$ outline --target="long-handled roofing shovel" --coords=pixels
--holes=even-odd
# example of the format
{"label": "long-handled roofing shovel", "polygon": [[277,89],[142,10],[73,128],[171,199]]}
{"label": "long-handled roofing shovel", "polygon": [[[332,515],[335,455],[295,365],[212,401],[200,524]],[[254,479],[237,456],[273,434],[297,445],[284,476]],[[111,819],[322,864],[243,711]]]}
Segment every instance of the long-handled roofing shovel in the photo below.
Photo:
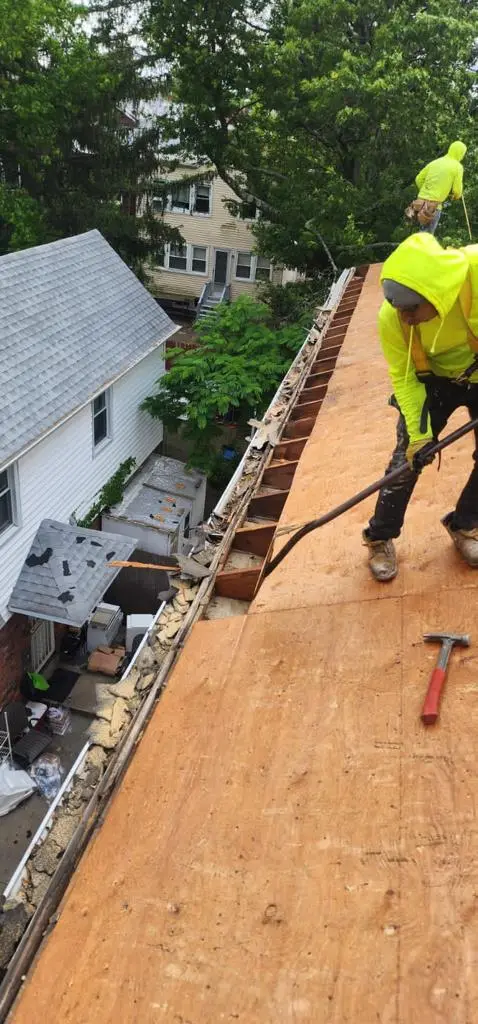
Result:
{"label": "long-handled roofing shovel", "polygon": [[[399,468],[387,474],[321,517],[299,526],[295,525],[281,528],[275,533],[275,539],[282,535],[297,530],[275,557],[270,560],[274,540],[271,545],[256,589],[256,593],[263,579],[271,573],[303,537],[335,519],[381,489],[384,485],[388,485],[410,471],[407,466]],[[470,432],[478,427],[478,418],[476,418],[451,433],[429,450],[430,455],[440,452]]]}
{"label": "long-handled roofing shovel", "polygon": [[211,576],[211,570],[207,567],[199,563],[194,559],[176,553],[172,556],[176,561],[176,565],[142,563],[133,561],[109,561],[108,566],[115,568],[127,568],[150,569],[164,571],[171,573],[183,573],[197,579],[202,579]]}
{"label": "long-handled roofing shovel", "polygon": [[470,241],[472,241],[472,235],[470,223],[464,196],[462,194],[462,200],[465,217],[469,234]]}

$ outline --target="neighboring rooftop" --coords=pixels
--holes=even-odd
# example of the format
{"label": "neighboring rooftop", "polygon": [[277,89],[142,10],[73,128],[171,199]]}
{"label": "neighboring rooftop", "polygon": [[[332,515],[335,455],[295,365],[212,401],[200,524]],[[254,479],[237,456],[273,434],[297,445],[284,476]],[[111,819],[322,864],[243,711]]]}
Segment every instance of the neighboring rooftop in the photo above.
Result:
{"label": "neighboring rooftop", "polygon": [[82,627],[121,569],[108,564],[116,560],[127,560],[136,546],[134,539],[48,520],[44,520],[40,525],[12,593],[9,603],[10,611],[41,619]]}
{"label": "neighboring rooftop", "polygon": [[189,510],[204,479],[198,471],[187,469],[183,463],[171,458],[153,455],[149,459],[125,490],[122,500],[110,510],[107,518],[123,519],[159,529],[165,532],[175,531],[185,512]]}
{"label": "neighboring rooftop", "polygon": [[0,334],[2,341],[2,358],[0,366],[0,385],[3,397],[0,437],[0,467],[7,463],[168,339],[177,328],[127,266],[96,229],[87,233],[0,257],[2,296],[0,312]]}

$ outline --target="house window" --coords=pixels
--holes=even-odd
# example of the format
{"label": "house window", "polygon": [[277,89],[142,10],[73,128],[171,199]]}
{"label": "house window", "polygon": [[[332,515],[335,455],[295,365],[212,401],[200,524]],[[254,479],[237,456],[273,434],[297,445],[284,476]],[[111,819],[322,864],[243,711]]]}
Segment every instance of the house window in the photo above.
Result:
{"label": "house window", "polygon": [[239,215],[240,219],[245,220],[256,220],[258,212],[255,200],[250,202],[242,202],[239,209]]}
{"label": "house window", "polygon": [[190,534],[190,515],[189,512],[185,518],[183,535],[185,539],[188,539]]}
{"label": "house window", "polygon": [[109,411],[109,393],[105,390],[93,400],[93,429],[94,447],[98,446],[110,436]]}
{"label": "house window", "polygon": [[211,211],[211,184],[197,184],[194,188],[194,192],[193,213],[204,215],[209,215]]}
{"label": "house window", "polygon": [[270,280],[270,276],[271,266],[270,260],[260,256],[256,256],[256,261],[255,280]]}
{"label": "house window", "polygon": [[152,209],[154,213],[163,214],[165,209],[165,199],[160,196],[152,196],[151,203]]}
{"label": "house window", "polygon": [[176,245],[171,243],[166,245],[157,255],[157,266],[167,270],[206,275],[208,266],[208,247],[202,246],[194,246],[183,243]]}
{"label": "house window", "polygon": [[[203,216],[211,215],[212,201],[212,185],[208,183],[172,183],[167,205],[169,212]],[[161,201],[160,197],[153,197],[153,209],[159,213],[163,212],[164,203],[160,206]]]}
{"label": "house window", "polygon": [[238,252],[236,266],[236,279],[247,280],[252,282],[259,281],[270,280],[271,266],[270,260],[260,256],[256,256],[251,253],[243,252]]}
{"label": "house window", "polygon": [[207,247],[192,246],[192,271],[205,274],[207,267]]}
{"label": "house window", "polygon": [[252,280],[252,254],[245,252],[238,252],[236,268],[236,277],[241,279]]}
{"label": "house window", "polygon": [[169,268],[172,269],[182,270],[187,271],[187,246],[184,244],[171,244],[169,254]]}
{"label": "house window", "polygon": [[14,515],[13,470],[10,468],[0,473],[0,535],[10,526],[14,523]]}
{"label": "house window", "polygon": [[173,212],[189,213],[190,207],[190,198],[191,188],[189,184],[180,184],[172,186],[170,205]]}

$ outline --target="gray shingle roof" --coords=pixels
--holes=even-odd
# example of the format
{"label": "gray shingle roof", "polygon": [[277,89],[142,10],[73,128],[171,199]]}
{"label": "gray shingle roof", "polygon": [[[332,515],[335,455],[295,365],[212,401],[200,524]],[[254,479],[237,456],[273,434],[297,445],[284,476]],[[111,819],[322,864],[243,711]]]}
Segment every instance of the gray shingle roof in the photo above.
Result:
{"label": "gray shingle roof", "polygon": [[81,235],[0,257],[0,392],[2,396],[0,416],[0,467],[65,417],[81,406],[115,378],[133,366],[175,331],[175,325],[96,229]]}
{"label": "gray shingle roof", "polygon": [[33,617],[44,618],[69,625],[82,626],[121,570],[108,564],[114,560],[128,560],[138,542],[131,538],[83,528],[45,519],[40,525],[12,593],[8,610]]}

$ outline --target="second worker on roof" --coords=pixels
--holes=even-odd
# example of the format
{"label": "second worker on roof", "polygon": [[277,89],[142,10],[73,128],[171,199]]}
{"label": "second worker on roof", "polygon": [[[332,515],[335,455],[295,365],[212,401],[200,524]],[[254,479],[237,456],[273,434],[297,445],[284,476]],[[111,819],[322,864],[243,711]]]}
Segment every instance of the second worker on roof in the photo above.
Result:
{"label": "second worker on roof", "polygon": [[432,161],[421,170],[415,180],[418,191],[418,198],[406,209],[406,215],[410,220],[418,222],[420,230],[434,234],[441,216],[443,203],[450,195],[453,200],[461,200],[463,192],[463,172],[462,161],[468,148],[462,141],[455,141],[450,146],[446,155]]}

